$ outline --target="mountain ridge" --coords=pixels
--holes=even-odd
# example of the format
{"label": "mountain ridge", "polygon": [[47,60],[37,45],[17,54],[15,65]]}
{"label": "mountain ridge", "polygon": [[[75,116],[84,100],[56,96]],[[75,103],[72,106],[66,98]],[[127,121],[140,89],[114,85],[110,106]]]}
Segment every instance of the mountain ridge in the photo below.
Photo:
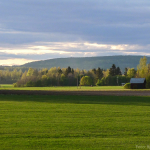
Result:
{"label": "mountain ridge", "polygon": [[[139,65],[140,58],[144,57],[142,56],[122,55],[118,55],[116,56],[105,56],[87,57],[74,57],[62,58],[58,58],[43,60],[27,63],[20,66],[26,67],[39,68],[37,69],[43,68],[47,68],[49,69],[53,67],[57,67],[66,68],[69,66],[72,68],[76,69],[76,68],[89,70],[94,68],[98,68],[99,67],[103,69],[108,69],[114,64],[117,66],[115,67],[120,67],[120,68],[123,72],[125,68],[135,68],[136,70],[138,63]],[[150,57],[147,57],[147,63],[150,63]]]}

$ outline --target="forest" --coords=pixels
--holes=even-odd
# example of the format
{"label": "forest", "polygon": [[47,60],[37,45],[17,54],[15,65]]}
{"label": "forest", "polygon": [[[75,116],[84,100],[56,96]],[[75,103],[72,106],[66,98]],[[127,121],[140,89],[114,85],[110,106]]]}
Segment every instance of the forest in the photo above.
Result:
{"label": "forest", "polygon": [[96,86],[94,85],[101,86],[114,86],[121,85],[121,83],[127,83],[129,82],[131,78],[135,77],[136,78],[146,78],[147,82],[147,88],[149,88],[150,76],[150,64],[147,64],[147,59],[144,55],[144,57],[140,59],[139,66],[138,64],[137,69],[131,68],[125,68],[124,72],[121,72],[120,68],[114,64],[112,64],[112,67],[106,70],[100,67],[89,70],[74,69],[69,66],[67,68],[53,67],[49,69],[45,68],[41,69],[30,68],[26,67],[6,67],[0,66],[0,80],[1,84],[8,84],[14,83],[15,88],[16,87],[25,87],[23,86],[32,87],[54,86],[74,86],[78,85],[85,86]]}

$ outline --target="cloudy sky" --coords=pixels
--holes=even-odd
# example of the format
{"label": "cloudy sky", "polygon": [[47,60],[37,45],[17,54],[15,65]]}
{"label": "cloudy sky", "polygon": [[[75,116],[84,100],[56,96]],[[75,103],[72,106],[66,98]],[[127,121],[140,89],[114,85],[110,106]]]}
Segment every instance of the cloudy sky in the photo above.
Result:
{"label": "cloudy sky", "polygon": [[76,0],[4,0],[0,1],[0,2],[0,65],[17,65],[32,61],[64,57],[80,57],[99,56],[122,55],[143,55],[150,56],[150,0]]}

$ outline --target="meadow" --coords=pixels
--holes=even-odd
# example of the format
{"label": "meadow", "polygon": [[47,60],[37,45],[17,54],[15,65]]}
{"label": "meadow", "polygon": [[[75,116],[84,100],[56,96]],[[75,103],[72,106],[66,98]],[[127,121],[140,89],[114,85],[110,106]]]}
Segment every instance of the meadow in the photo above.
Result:
{"label": "meadow", "polygon": [[13,84],[1,84],[0,86],[0,90],[38,90],[53,91],[150,91],[150,89],[124,89],[124,87],[122,86],[91,86],[93,87],[89,86],[77,86],[79,87],[75,86],[58,86],[42,87],[13,87]]}
{"label": "meadow", "polygon": [[5,150],[34,150],[64,149],[73,150],[82,149],[80,150],[89,149],[109,149],[113,150],[120,149],[127,150],[143,147],[147,148],[150,144],[150,121],[149,117],[150,111],[150,97],[122,96],[75,96],[55,95],[51,96],[29,95],[0,95],[0,149]]}
{"label": "meadow", "polygon": [[6,90],[54,90],[58,91],[56,90],[61,91],[81,91],[81,90],[85,91],[89,90],[87,91],[92,91],[107,90],[124,90],[123,86],[92,86],[94,87],[88,86],[78,86],[78,89],[77,86],[58,86],[42,87],[13,87],[13,85],[11,84],[1,84],[0,87],[0,91],[1,89]]}

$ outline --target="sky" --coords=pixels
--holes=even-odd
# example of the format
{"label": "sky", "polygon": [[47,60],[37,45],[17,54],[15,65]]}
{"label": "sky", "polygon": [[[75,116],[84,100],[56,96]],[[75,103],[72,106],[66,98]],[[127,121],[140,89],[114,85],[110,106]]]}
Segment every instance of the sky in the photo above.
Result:
{"label": "sky", "polygon": [[123,55],[139,55],[150,56],[150,0],[73,0],[5,0],[7,1],[2,0],[0,3],[0,65],[20,65],[29,62],[41,60],[57,58],[78,57],[104,56]]}

